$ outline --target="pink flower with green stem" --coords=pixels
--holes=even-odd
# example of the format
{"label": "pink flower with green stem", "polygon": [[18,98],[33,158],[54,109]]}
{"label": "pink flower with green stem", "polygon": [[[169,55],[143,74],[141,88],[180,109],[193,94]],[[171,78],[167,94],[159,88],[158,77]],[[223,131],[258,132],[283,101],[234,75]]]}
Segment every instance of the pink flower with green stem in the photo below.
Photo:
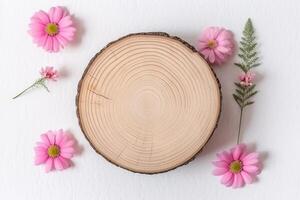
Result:
{"label": "pink flower with green stem", "polygon": [[57,81],[58,76],[58,71],[53,68],[55,67],[51,67],[47,66],[47,67],[41,69],[40,73],[41,75],[42,76],[38,79],[32,84],[17,95],[14,97],[12,98],[15,99],[22,95],[28,91],[36,87],[42,87],[47,90],[46,91],[50,92],[47,86],[46,85],[46,81]]}
{"label": "pink flower with green stem", "polygon": [[243,32],[243,36],[240,45],[240,49],[241,53],[237,55],[242,59],[239,63],[235,63],[236,66],[244,72],[239,78],[239,82],[235,82],[236,89],[233,95],[234,99],[239,106],[240,110],[239,124],[237,138],[237,145],[228,152],[226,151],[217,154],[217,160],[213,162],[215,169],[212,173],[217,176],[221,176],[221,183],[227,186],[236,188],[241,187],[245,185],[245,183],[249,184],[253,182],[261,170],[260,165],[259,158],[259,154],[256,152],[252,152],[247,150],[247,146],[244,144],[240,144],[240,138],[242,125],[243,115],[245,108],[253,104],[253,96],[257,95],[256,84],[253,82],[255,74],[252,71],[252,69],[260,65],[256,50],[257,44],[255,40],[254,29],[252,23],[250,19],[248,19]]}

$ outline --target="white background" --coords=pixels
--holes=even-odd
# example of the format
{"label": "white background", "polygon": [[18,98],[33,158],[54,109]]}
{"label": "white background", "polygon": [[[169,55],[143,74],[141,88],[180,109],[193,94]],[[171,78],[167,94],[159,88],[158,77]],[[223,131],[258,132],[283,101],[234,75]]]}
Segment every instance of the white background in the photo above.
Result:
{"label": "white background", "polygon": [[[296,0],[245,0],[241,1],[225,0],[119,0],[72,0],[66,1],[24,0],[0,0],[0,159],[0,199],[56,200],[67,199],[107,200],[114,199],[143,200],[168,199],[177,200],[181,199],[196,200],[229,200],[300,199],[300,171],[300,125],[299,121],[300,97],[299,85],[300,63],[300,2]],[[147,31],[163,31],[181,37],[194,45],[200,32],[204,27],[214,25],[226,27],[234,32],[236,39],[240,38],[243,26],[249,16],[251,17],[257,32],[263,64],[258,70],[259,74],[257,80],[260,92],[256,97],[256,104],[247,110],[244,123],[242,141],[247,143],[262,154],[264,167],[258,181],[241,189],[226,188],[219,183],[219,178],[211,175],[212,167],[211,163],[217,152],[231,147],[235,144],[238,118],[238,108],[231,96],[234,81],[239,72],[233,65],[236,56],[224,66],[214,68],[222,84],[223,100],[223,109],[218,128],[202,153],[193,161],[187,165],[166,173],[155,175],[147,175],[135,174],[119,168],[107,162],[90,147],[79,128],[75,112],[75,98],[78,82],[90,58],[110,41],[129,33]],[[47,10],[56,5],[66,6],[74,16],[79,30],[77,41],[59,53],[51,54],[35,46],[27,32],[30,17],[39,9]],[[77,139],[83,151],[73,159],[74,167],[61,172],[44,173],[44,166],[34,166],[33,161],[34,155],[33,148],[41,133],[50,129],[63,128],[72,132]],[[10,100],[14,95],[37,78],[41,66],[52,65],[58,68],[64,76],[57,83],[49,83],[50,94],[41,89],[34,90],[16,100]]]}

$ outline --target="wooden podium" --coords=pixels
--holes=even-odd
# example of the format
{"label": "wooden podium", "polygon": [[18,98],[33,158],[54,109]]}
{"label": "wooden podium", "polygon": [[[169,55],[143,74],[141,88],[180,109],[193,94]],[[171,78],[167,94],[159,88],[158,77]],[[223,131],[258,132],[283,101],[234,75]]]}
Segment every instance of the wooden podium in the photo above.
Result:
{"label": "wooden podium", "polygon": [[189,162],[204,146],[214,131],[220,114],[221,100],[220,85],[214,73],[210,67],[191,45],[179,38],[158,32],[159,33],[138,33],[128,35],[110,43],[93,58],[88,65],[79,83],[76,101],[77,107],[77,113],[81,129],[95,151],[114,164],[134,172],[150,174],[164,172]]}

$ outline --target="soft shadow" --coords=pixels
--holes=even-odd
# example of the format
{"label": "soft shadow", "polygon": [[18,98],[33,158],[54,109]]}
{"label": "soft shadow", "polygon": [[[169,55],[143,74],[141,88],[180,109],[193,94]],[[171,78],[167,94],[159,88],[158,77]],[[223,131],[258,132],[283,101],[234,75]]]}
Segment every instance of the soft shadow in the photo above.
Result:
{"label": "soft shadow", "polygon": [[68,11],[68,12],[71,16],[73,23],[73,24],[76,29],[75,35],[75,39],[70,43],[70,46],[74,46],[72,47],[78,46],[81,42],[82,38],[85,33],[85,30],[83,24],[84,24],[81,19],[74,14],[71,14],[68,8],[64,6],[61,7],[63,8]]}
{"label": "soft shadow", "polygon": [[[74,147],[75,149],[75,153],[76,155],[80,155],[82,154],[84,150],[83,146],[79,144],[77,139],[75,138],[73,134],[69,134],[71,135],[69,137],[75,141]],[[72,133],[72,131],[68,129],[67,132],[68,133]]]}
{"label": "soft shadow", "polygon": [[211,138],[205,147],[201,155],[205,155],[207,154],[214,153],[222,149],[224,149],[231,145],[236,143],[238,126],[239,112],[239,107],[234,100],[232,95],[234,91],[234,81],[236,81],[238,76],[238,72],[234,66],[233,61],[234,63],[234,58],[231,58],[225,65],[221,66],[216,66],[212,68],[216,73],[221,85],[222,99],[222,105],[221,112],[217,127],[214,132]]}
{"label": "soft shadow", "polygon": [[71,72],[66,66],[64,66],[60,68],[59,73],[60,77],[58,78],[64,79],[68,78],[69,76],[70,78]]}
{"label": "soft shadow", "polygon": [[[265,169],[265,164],[264,164],[266,160],[267,160],[269,156],[269,152],[265,151],[260,151],[262,152],[258,152],[259,154],[259,156],[260,164],[259,164],[261,171],[264,167]],[[256,143],[247,143],[247,148],[249,152],[255,152],[257,150],[257,146]]]}
{"label": "soft shadow", "polygon": [[[234,65],[234,61],[238,59],[236,57],[232,57],[225,66],[217,67],[213,67],[213,68],[217,75],[221,84],[222,90],[222,94],[223,98],[221,115],[218,126],[209,142],[205,147],[202,155],[217,151],[225,148],[236,143],[237,138],[238,126],[240,111],[239,107],[233,98],[232,95],[235,89],[234,81],[238,81],[238,75],[242,73],[240,69]],[[251,123],[252,118],[256,107],[252,105],[245,108],[244,110],[240,139],[243,143],[243,138],[245,131]],[[255,79],[255,83],[258,84],[263,79],[263,75],[257,72],[253,69],[256,75]],[[255,102],[255,97],[253,99]]]}
{"label": "soft shadow", "polygon": [[[254,113],[256,109],[255,104],[248,106],[244,109],[244,111],[242,125],[241,130],[241,134],[240,138],[243,143],[243,134],[251,124],[252,117],[254,116]],[[257,72],[255,72],[255,83],[258,84],[260,83],[263,78],[263,75]],[[259,92],[259,88],[256,88],[256,89],[258,92],[257,96],[258,95],[260,94]],[[251,99],[254,101],[255,101],[256,95]],[[252,70],[255,71],[255,70],[256,69]],[[239,117],[238,115],[237,117]],[[238,118],[237,119],[238,121]]]}
{"label": "soft shadow", "polygon": [[[196,48],[197,41],[199,36],[199,33],[193,32],[186,33],[182,33],[178,32],[178,33],[173,34],[179,37],[187,42],[191,45],[195,47]],[[171,35],[173,35],[172,33]]]}
{"label": "soft shadow", "polygon": [[[208,142],[200,153],[199,152],[200,156],[196,156],[191,165],[191,171],[198,170],[199,162],[203,161],[204,158],[221,150],[227,149],[230,147],[235,145],[237,140],[238,125],[239,121],[240,109],[238,105],[235,101],[232,95],[234,93],[235,87],[234,82],[238,82],[238,76],[243,72],[233,64],[238,61],[237,55],[239,50],[238,38],[235,38],[235,47],[233,55],[230,57],[226,63],[220,66],[212,66],[212,68],[216,74],[218,78],[221,85],[222,99],[222,108],[219,120],[218,125],[209,141]],[[243,135],[248,125],[251,121],[254,106],[248,106],[244,112],[244,116],[242,124],[241,135],[241,140],[243,143]],[[194,32],[190,33],[184,33],[170,34],[172,35],[176,35],[183,39],[196,48],[197,41],[199,36],[199,32]],[[260,158],[262,163],[266,160],[268,156],[268,152],[260,152]],[[252,70],[256,72],[256,77],[255,82],[258,83],[263,79],[262,75],[257,73],[255,69]],[[255,151],[256,147],[255,144],[249,144],[249,150]],[[183,167],[180,167],[181,170],[185,169],[184,165]],[[261,169],[264,167],[261,163]]]}
{"label": "soft shadow", "polygon": [[72,20],[73,18],[74,25],[76,29],[75,38],[70,44],[71,47],[75,47],[79,46],[85,33],[85,29],[82,20],[74,15],[72,15]]}
{"label": "soft shadow", "polygon": [[[237,54],[239,44],[235,43],[236,48],[234,54],[230,57],[226,63],[221,66],[211,66],[215,73],[218,78],[221,85],[222,99],[222,108],[219,120],[218,125],[213,134],[201,153],[201,157],[206,156],[211,153],[214,153],[229,146],[231,144],[235,144],[237,136],[238,121],[239,115],[239,108],[233,99],[232,94],[234,91],[234,81],[238,80],[237,78],[239,74],[238,68],[234,66],[234,61],[236,61],[235,55]],[[196,48],[197,41],[199,37],[200,32],[191,32],[189,33],[177,33],[176,35],[180,37],[192,45]],[[198,160],[198,155],[195,159],[195,161]],[[246,122],[242,123],[245,124]]]}
{"label": "soft shadow", "polygon": [[263,80],[264,76],[264,75],[258,72],[255,72],[255,79],[256,85],[258,82],[258,84]]}
{"label": "soft shadow", "polygon": [[[266,166],[265,164],[267,159],[268,159],[269,155],[269,152],[265,151],[258,152],[259,154],[259,162],[258,167],[259,165],[260,170],[258,174],[260,174]],[[255,143],[247,143],[247,148],[248,152],[256,152],[257,148],[257,144]],[[253,182],[259,182],[259,176],[254,176],[256,177],[252,177],[254,178]]]}

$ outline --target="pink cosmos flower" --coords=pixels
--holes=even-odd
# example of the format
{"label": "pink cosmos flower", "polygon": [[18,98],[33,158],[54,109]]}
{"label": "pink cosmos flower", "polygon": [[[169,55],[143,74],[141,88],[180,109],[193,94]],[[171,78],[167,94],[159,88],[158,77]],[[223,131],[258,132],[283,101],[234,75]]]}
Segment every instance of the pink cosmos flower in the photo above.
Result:
{"label": "pink cosmos flower", "polygon": [[217,154],[218,160],[213,162],[216,168],[214,169],[213,174],[217,176],[222,176],[221,183],[228,187],[232,186],[234,188],[242,187],[245,183],[249,184],[253,182],[255,178],[259,173],[260,171],[259,158],[259,154],[256,152],[247,152],[246,145],[240,144],[230,150],[230,152],[225,151]]}
{"label": "pink cosmos flower", "polygon": [[45,171],[48,172],[55,169],[60,170],[67,169],[70,165],[70,160],[73,156],[75,152],[75,141],[69,134],[65,132],[61,129],[62,130],[54,131],[49,131],[41,135],[41,141],[37,142],[37,146],[34,148],[35,152],[35,165],[45,164]]}
{"label": "pink cosmos flower", "polygon": [[248,86],[254,85],[253,84],[252,80],[253,81],[255,77],[255,73],[251,72],[246,72],[248,73],[245,73],[239,76],[240,82],[240,84],[247,87]]}
{"label": "pink cosmos flower", "polygon": [[41,76],[48,80],[57,81],[58,75],[58,71],[56,70],[52,67],[46,66],[48,67],[43,68],[42,67],[40,72]]}
{"label": "pink cosmos flower", "polygon": [[207,27],[200,36],[197,46],[199,53],[203,55],[206,60],[211,64],[215,64],[219,65],[227,61],[228,58],[232,55],[234,47],[234,41],[232,32],[223,28],[215,27]]}
{"label": "pink cosmos flower", "polygon": [[46,51],[51,52],[57,52],[71,41],[74,39],[76,29],[73,24],[72,17],[68,14],[67,10],[61,7],[52,7],[48,13],[41,10],[35,13],[31,18],[31,22],[29,25],[30,30],[29,31],[30,35],[33,37],[33,41],[39,46],[43,47]]}

